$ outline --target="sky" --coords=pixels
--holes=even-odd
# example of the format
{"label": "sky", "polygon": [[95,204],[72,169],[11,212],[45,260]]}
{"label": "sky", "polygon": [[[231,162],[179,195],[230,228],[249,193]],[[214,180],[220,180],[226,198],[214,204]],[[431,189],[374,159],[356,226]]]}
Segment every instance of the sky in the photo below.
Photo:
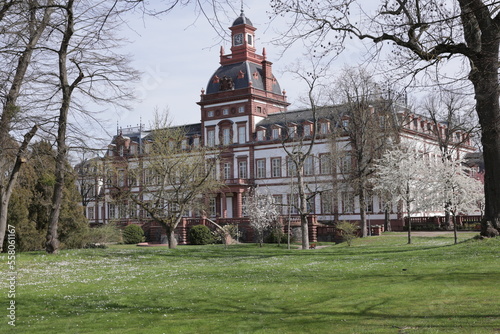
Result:
{"label": "sky", "polygon": [[[173,125],[196,123],[200,122],[200,107],[196,104],[200,99],[201,90],[206,88],[209,79],[219,66],[220,45],[224,47],[226,54],[230,52],[230,41],[222,41],[217,32],[211,27],[206,18],[202,17],[197,18],[193,7],[177,7],[170,13],[157,18],[145,17],[136,14],[127,18],[128,27],[123,28],[122,34],[131,42],[123,49],[133,57],[132,66],[143,73],[141,80],[134,86],[138,99],[131,103],[131,110],[109,111],[108,116],[109,122],[124,128],[137,125],[141,122],[150,127],[155,110],[162,112],[168,109]],[[300,101],[307,91],[307,85],[286,70],[303,57],[305,51],[301,45],[297,45],[282,56],[282,49],[278,46],[272,45],[271,41],[279,36],[278,31],[284,27],[283,22],[269,22],[269,3],[265,1],[247,1],[244,5],[245,16],[250,19],[256,29],[256,46],[258,54],[262,54],[262,48],[266,47],[267,59],[273,63],[273,72],[282,89],[286,90],[290,105],[289,110],[297,109],[304,105]],[[228,28],[240,14],[240,2],[236,1],[235,10],[228,13],[229,18],[223,26],[228,33]],[[339,66],[359,50],[354,49],[345,53],[337,62]]]}

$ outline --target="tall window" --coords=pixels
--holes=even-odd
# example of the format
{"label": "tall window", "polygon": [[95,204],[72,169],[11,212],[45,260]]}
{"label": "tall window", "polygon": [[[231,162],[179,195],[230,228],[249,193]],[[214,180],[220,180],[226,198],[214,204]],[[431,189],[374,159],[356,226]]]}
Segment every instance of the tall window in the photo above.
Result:
{"label": "tall window", "polygon": [[351,157],[349,154],[341,158],[340,171],[341,173],[346,174],[350,172],[351,170]]}
{"label": "tall window", "polygon": [[116,208],[115,204],[110,203],[109,205],[108,203],[108,214],[110,219],[112,219],[116,218]]}
{"label": "tall window", "polygon": [[222,133],[222,141],[223,145],[230,145],[231,143],[231,138],[230,134],[231,134],[230,128],[223,128]]}
{"label": "tall window", "polygon": [[265,178],[266,176],[266,168],[265,159],[258,159],[260,160],[256,160],[256,177],[259,178]]}
{"label": "tall window", "polygon": [[242,161],[244,160],[238,162],[238,166],[239,178],[242,179],[246,179],[248,178],[247,167],[247,162],[246,160]]}
{"label": "tall window", "polygon": [[333,211],[333,191],[327,191],[322,193],[321,194],[321,212],[324,214],[331,214]]}
{"label": "tall window", "polygon": [[293,214],[298,214],[298,206],[299,202],[298,199],[299,199],[297,195],[293,194],[295,195],[287,195],[288,205],[288,213]]}
{"label": "tall window", "polygon": [[209,202],[209,213],[210,217],[215,217],[216,215],[216,198],[214,197],[210,197]]}
{"label": "tall window", "polygon": [[314,174],[314,167],[313,160],[313,156],[309,155],[310,156],[307,156],[304,162],[304,175],[305,175],[309,176]]}
{"label": "tall window", "polygon": [[282,176],[281,167],[281,158],[272,158],[271,161],[271,169],[272,177],[280,177]]}
{"label": "tall window", "polygon": [[283,205],[283,195],[273,195],[273,203],[276,207],[278,213],[281,214],[282,214],[283,210],[282,211]]}
{"label": "tall window", "polygon": [[246,143],[246,126],[239,126],[238,129],[238,143],[242,144],[245,143]]}
{"label": "tall window", "polygon": [[353,192],[351,192],[347,191],[349,192],[344,192],[342,193],[342,197],[343,211],[346,213],[353,213],[354,211],[354,196]]}
{"label": "tall window", "polygon": [[224,179],[231,179],[232,177],[232,164],[229,162],[225,162],[223,168],[223,175]]}
{"label": "tall window", "polygon": [[207,131],[207,146],[210,147],[214,147],[215,145],[215,130],[213,129],[211,129]]}
{"label": "tall window", "polygon": [[297,174],[297,167],[293,160],[288,158],[287,163],[288,176],[296,176]]}
{"label": "tall window", "polygon": [[125,171],[123,170],[118,170],[118,186],[121,187],[125,186]]}
{"label": "tall window", "polygon": [[329,154],[321,154],[319,157],[320,169],[320,173],[323,174],[327,174],[325,175],[331,174],[332,170],[331,159]]}
{"label": "tall window", "polygon": [[95,219],[94,214],[94,207],[88,207],[88,216],[87,218],[91,220]]}

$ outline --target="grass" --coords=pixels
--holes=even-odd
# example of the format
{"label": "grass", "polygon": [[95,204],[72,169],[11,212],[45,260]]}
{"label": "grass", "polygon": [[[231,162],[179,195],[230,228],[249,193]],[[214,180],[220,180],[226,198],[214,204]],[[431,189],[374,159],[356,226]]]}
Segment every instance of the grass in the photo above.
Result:
{"label": "grass", "polygon": [[[413,245],[406,245],[406,234],[392,234],[355,240],[352,247],[323,243],[329,247],[313,250],[289,250],[270,245],[260,248],[252,244],[232,245],[227,251],[221,245],[203,246],[181,246],[174,250],[154,247],[116,246],[106,249],[68,250],[51,257],[41,252],[22,253],[17,256],[16,333],[328,333],[500,333],[500,239],[482,240],[468,240],[474,234],[460,234],[460,244],[453,245],[453,234],[436,237],[413,237]],[[3,316],[0,325],[0,334],[12,329],[7,323],[7,317]],[[6,255],[0,255],[2,278],[7,270]],[[9,300],[3,292],[0,299],[4,311]],[[4,279],[0,288],[4,291],[8,288]]]}

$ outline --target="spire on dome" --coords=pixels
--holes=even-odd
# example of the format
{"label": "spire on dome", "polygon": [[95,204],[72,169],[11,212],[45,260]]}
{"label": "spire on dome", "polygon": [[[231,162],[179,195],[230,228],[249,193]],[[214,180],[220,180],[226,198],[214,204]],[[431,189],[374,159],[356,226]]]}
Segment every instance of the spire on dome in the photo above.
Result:
{"label": "spire on dome", "polygon": [[243,6],[243,0],[241,2],[241,13],[239,17],[233,22],[232,26],[240,25],[242,24],[246,24],[252,26],[254,26],[253,25],[250,19],[245,16]]}

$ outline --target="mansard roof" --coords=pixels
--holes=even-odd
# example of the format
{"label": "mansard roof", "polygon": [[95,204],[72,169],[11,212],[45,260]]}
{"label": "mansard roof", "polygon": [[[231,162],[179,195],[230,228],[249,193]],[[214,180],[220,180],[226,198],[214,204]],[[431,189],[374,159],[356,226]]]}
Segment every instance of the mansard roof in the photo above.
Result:
{"label": "mansard roof", "polygon": [[[239,89],[251,87],[262,90],[264,90],[264,75],[262,65],[247,61],[220,66],[211,77],[207,86],[206,94],[211,94],[226,90],[235,89]],[[280,86],[277,80],[273,80],[272,93],[281,95],[282,93]],[[227,82],[228,79],[232,84],[229,86],[224,86],[221,82]]]}
{"label": "mansard roof", "polygon": [[[169,129],[175,130],[178,129],[182,130],[185,134],[186,137],[191,137],[199,135],[201,135],[202,132],[201,123],[196,123],[194,124],[190,124],[178,126],[169,127]],[[153,129],[145,138],[144,136],[144,140],[152,140],[152,135],[155,131]]]}

